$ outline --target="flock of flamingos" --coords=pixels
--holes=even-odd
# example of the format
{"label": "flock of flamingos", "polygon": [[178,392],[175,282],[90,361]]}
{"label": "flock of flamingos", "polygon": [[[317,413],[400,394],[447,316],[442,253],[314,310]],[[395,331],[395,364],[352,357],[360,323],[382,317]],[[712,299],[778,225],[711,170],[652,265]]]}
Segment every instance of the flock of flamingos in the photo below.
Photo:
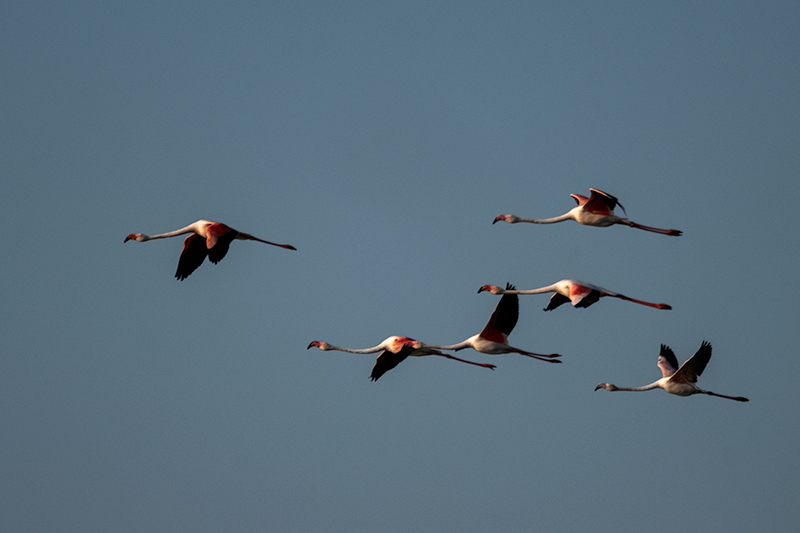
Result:
{"label": "flock of flamingos", "polygon": [[[510,346],[508,339],[518,320],[519,308],[518,295],[553,293],[545,310],[550,311],[569,301],[575,307],[589,307],[603,297],[612,297],[659,309],[671,310],[670,305],[639,300],[591,284],[575,280],[562,280],[549,286],[528,290],[516,290],[511,284],[503,288],[492,285],[483,285],[479,290],[502,296],[488,322],[481,332],[457,344],[442,346],[424,344],[409,337],[391,336],[376,346],[363,349],[345,348],[314,340],[308,345],[325,351],[332,350],[358,354],[368,354],[380,352],[371,373],[371,380],[376,380],[407,358],[434,355],[485,368],[494,369],[495,365],[472,362],[442,352],[469,348],[485,354],[515,353],[551,363],[560,363],[559,354],[538,354]],[[233,240],[252,240],[296,251],[292,245],[273,243],[233,229],[222,223],[200,220],[190,225],[171,232],[150,236],[139,233],[130,234],[124,239],[141,242],[187,234],[175,276],[179,280],[184,280],[202,264],[206,257],[215,264],[224,258]],[[698,351],[680,366],[674,353],[670,348],[662,344],[657,364],[662,373],[662,378],[648,385],[634,388],[623,388],[610,383],[600,383],[594,390],[602,389],[610,391],[643,391],[660,388],[669,393],[681,396],[704,394],[747,403],[747,398],[722,395],[698,388],[696,383],[710,359],[712,348],[708,342],[703,341]],[[662,229],[642,225],[614,214],[615,206],[625,210],[615,197],[596,189],[590,189],[591,197],[571,194],[578,205],[563,215],[547,219],[528,219],[506,214],[498,215],[493,222],[548,224],[572,220],[584,225],[604,227],[620,224],[668,236],[680,236],[682,232],[672,229]]]}

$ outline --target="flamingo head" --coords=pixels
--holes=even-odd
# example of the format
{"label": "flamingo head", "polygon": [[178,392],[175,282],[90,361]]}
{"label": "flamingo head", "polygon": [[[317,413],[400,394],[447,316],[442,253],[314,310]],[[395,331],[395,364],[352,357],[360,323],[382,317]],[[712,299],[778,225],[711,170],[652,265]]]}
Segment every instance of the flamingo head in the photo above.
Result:
{"label": "flamingo head", "polygon": [[520,218],[514,215],[506,214],[501,214],[497,216],[493,222],[493,224],[499,221],[504,221],[512,224],[518,222]]}
{"label": "flamingo head", "polygon": [[316,347],[324,351],[330,350],[332,348],[331,347],[328,343],[321,341],[314,340],[308,345],[307,349],[310,349],[312,347]]}
{"label": "flamingo head", "polygon": [[139,242],[143,242],[143,241],[147,240],[147,236],[143,234],[139,233],[133,233],[129,235],[125,238],[124,242],[128,242],[130,240],[135,240]]}
{"label": "flamingo head", "polygon": [[497,286],[491,285],[482,285],[479,290],[478,293],[485,291],[491,292],[491,293],[496,295],[505,293],[503,289]]}
{"label": "flamingo head", "polygon": [[602,388],[609,391],[614,391],[619,389],[615,385],[608,383],[601,383],[596,386],[595,391],[596,391]]}

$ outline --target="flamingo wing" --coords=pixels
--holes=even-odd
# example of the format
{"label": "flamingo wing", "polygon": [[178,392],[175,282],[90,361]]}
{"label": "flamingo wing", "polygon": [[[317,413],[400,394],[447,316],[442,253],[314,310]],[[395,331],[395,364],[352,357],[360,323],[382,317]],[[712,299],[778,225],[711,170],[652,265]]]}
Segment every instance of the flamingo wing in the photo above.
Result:
{"label": "flamingo wing", "polygon": [[672,379],[693,383],[697,382],[697,377],[701,375],[708,363],[710,359],[712,351],[712,345],[704,340],[697,352],[689,359],[673,374]]}
{"label": "flamingo wing", "polygon": [[[480,334],[481,337],[496,342],[506,342],[504,336],[508,336],[513,330],[518,320],[519,310],[518,296],[515,294],[504,294],[501,298],[497,306],[491,316],[488,323]],[[505,290],[514,290],[514,286],[508,283]],[[498,340],[498,333],[502,334]]]}
{"label": "flamingo wing", "polygon": [[594,188],[590,188],[591,196],[584,209],[589,212],[600,215],[612,215],[614,209],[618,204],[624,213],[625,211],[624,207],[619,202],[617,198],[609,194]]}
{"label": "flamingo wing", "polygon": [[224,235],[217,239],[215,246],[212,248],[208,249],[208,256],[210,261],[216,264],[225,257],[229,250],[231,242],[236,238],[237,232],[233,231]]}
{"label": "flamingo wing", "polygon": [[545,311],[550,311],[566,303],[570,302],[570,299],[564,296],[559,293],[555,292],[551,297],[549,301],[548,305],[545,309]]}
{"label": "flamingo wing", "polygon": [[602,295],[602,293],[593,287],[582,285],[574,282],[569,285],[570,295],[569,299],[574,307],[579,308],[585,308],[597,302]]}
{"label": "flamingo wing", "polygon": [[678,361],[673,351],[662,343],[657,365],[662,372],[662,377],[670,377],[678,370]]}
{"label": "flamingo wing", "polygon": [[180,257],[178,267],[175,276],[180,281],[184,280],[202,264],[208,254],[205,239],[197,233],[192,233],[185,238],[183,250]]}
{"label": "flamingo wing", "polygon": [[582,206],[586,204],[589,200],[590,199],[582,195],[574,194],[570,194],[571,197],[575,200],[578,205],[578,206]]}
{"label": "flamingo wing", "polygon": [[378,355],[370,377],[371,381],[376,381],[384,374],[395,367],[409,356],[414,350],[413,348],[403,345],[398,352],[393,352],[389,350],[385,350]]}
{"label": "flamingo wing", "polygon": [[225,257],[229,249],[230,244],[237,236],[239,232],[231,228],[224,224],[215,222],[206,227],[207,236],[206,243],[209,260],[216,264]]}
{"label": "flamingo wing", "polygon": [[599,291],[595,290],[589,290],[591,291],[578,295],[574,295],[571,299],[573,306],[577,308],[584,308],[588,307],[599,300],[602,295]]}

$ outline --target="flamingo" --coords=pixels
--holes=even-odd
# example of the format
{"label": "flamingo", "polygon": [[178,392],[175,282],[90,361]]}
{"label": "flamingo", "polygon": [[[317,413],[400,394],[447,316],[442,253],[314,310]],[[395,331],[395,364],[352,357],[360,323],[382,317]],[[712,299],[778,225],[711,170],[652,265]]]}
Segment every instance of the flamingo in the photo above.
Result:
{"label": "flamingo", "polygon": [[478,292],[488,291],[494,294],[536,294],[554,292],[545,311],[553,310],[563,304],[571,301],[572,305],[577,308],[588,307],[596,302],[602,297],[608,296],[618,298],[654,308],[668,310],[672,309],[670,305],[662,303],[653,303],[631,298],[608,290],[595,285],[575,280],[565,279],[551,285],[537,289],[523,290],[505,290],[495,285],[483,285]]}
{"label": "flamingo", "polygon": [[150,236],[140,233],[129,234],[124,241],[134,240],[140,242],[189,234],[184,241],[184,246],[175,276],[178,280],[182,281],[195,271],[203,262],[207,256],[212,263],[217,263],[224,258],[228,251],[230,244],[234,239],[243,240],[252,240],[291,250],[297,250],[293,246],[286,244],[278,244],[257,238],[249,234],[237,231],[222,223],[200,220],[190,225],[171,232]]}
{"label": "flamingo", "polygon": [[316,347],[324,351],[332,350],[358,354],[368,354],[381,352],[377,358],[371,374],[370,379],[375,381],[388,371],[394,368],[409,356],[419,357],[431,355],[437,355],[461,362],[494,370],[497,366],[490,364],[484,364],[472,362],[443,353],[409,337],[399,336],[390,336],[378,345],[371,348],[359,349],[346,348],[334,346],[322,341],[312,341],[307,348]]}
{"label": "flamingo", "polygon": [[743,397],[735,397],[723,395],[701,389],[696,386],[697,377],[701,375],[710,359],[712,350],[712,346],[707,341],[703,341],[699,350],[679,368],[676,356],[670,348],[662,344],[657,366],[662,370],[662,378],[646,386],[635,388],[622,388],[609,383],[599,383],[594,391],[603,388],[609,391],[643,391],[660,388],[669,393],[681,396],[689,396],[695,394],[705,394],[742,402],[746,402],[750,400]]}
{"label": "flamingo", "polygon": [[[518,320],[519,311],[518,296],[512,293],[508,293],[503,295],[484,329],[479,333],[457,344],[445,346],[427,345],[428,347],[443,350],[461,350],[467,348],[471,348],[482,353],[491,354],[497,354],[516,353],[552,363],[561,363],[561,361],[553,358],[560,357],[560,354],[539,354],[526,351],[510,346],[508,342],[508,337],[514,328]],[[514,289],[513,285],[507,284],[506,290],[510,291]]]}
{"label": "flamingo", "polygon": [[504,221],[512,224],[520,222],[539,224],[549,224],[569,220],[574,220],[583,225],[606,227],[616,224],[623,224],[635,228],[671,236],[680,236],[683,232],[672,229],[663,229],[641,225],[625,218],[614,215],[614,208],[618,205],[625,212],[624,207],[619,203],[617,198],[598,189],[590,188],[591,194],[590,198],[576,194],[569,195],[577,202],[578,206],[572,209],[563,215],[557,217],[545,219],[531,219],[521,218],[514,215],[504,214],[498,215],[493,222]]}

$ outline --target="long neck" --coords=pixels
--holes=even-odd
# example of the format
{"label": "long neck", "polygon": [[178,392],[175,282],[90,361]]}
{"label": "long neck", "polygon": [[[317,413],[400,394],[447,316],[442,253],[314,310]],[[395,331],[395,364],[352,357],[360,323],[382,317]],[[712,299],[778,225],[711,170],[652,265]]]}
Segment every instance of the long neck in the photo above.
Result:
{"label": "long neck", "polygon": [[170,232],[160,234],[152,236],[147,236],[146,240],[151,240],[156,239],[167,238],[185,234],[190,233],[196,232],[196,227],[197,223],[194,223],[186,227]]}
{"label": "long neck", "polygon": [[535,219],[519,218],[517,222],[523,223],[544,224],[549,224],[561,222],[567,220],[574,220],[574,215],[571,210],[563,215],[551,218],[543,219]]}
{"label": "long neck", "polygon": [[556,283],[552,285],[536,289],[522,290],[504,290],[502,294],[516,294],[521,295],[538,294],[557,291]]}
{"label": "long neck", "polygon": [[473,338],[471,338],[457,344],[442,346],[444,345],[434,345],[426,344],[426,347],[435,349],[440,350],[451,350],[456,351],[471,347],[473,346],[469,341]]}
{"label": "long neck", "polygon": [[387,348],[384,342],[374,347],[362,349],[357,349],[341,347],[331,345],[327,350],[332,350],[350,353],[357,354],[369,354],[378,352],[383,350]]}
{"label": "long neck", "polygon": [[654,389],[659,387],[659,382],[657,381],[647,385],[643,386],[634,388],[616,387],[616,385],[614,390],[619,391],[645,391]]}

